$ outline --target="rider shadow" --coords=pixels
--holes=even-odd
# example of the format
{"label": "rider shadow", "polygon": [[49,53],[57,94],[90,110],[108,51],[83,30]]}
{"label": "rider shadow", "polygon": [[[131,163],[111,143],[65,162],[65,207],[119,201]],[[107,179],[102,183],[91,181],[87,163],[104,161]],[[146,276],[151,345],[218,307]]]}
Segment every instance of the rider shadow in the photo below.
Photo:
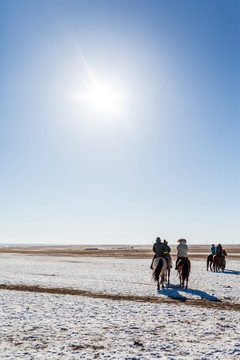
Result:
{"label": "rider shadow", "polygon": [[177,301],[185,302],[187,299],[188,298],[184,296],[180,293],[186,292],[184,293],[188,294],[200,297],[200,298],[215,302],[222,302],[218,298],[207,293],[203,291],[190,289],[185,289],[181,287],[178,285],[168,285],[168,287],[166,288],[164,288],[158,291],[158,293],[169,297],[170,298],[174,300],[179,300]]}

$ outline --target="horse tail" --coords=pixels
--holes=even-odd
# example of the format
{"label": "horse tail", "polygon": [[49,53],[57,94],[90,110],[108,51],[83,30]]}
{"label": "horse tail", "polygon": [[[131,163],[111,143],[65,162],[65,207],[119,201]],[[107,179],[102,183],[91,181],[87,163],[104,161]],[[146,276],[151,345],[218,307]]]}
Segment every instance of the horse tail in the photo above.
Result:
{"label": "horse tail", "polygon": [[187,276],[187,272],[188,268],[187,263],[184,263],[183,267],[182,268],[182,276],[183,282],[184,282]]}
{"label": "horse tail", "polygon": [[153,272],[152,276],[153,280],[157,282],[159,280],[159,276],[161,272],[163,265],[163,260],[164,259],[160,258],[156,268]]}
{"label": "horse tail", "polygon": [[188,278],[189,274],[190,274],[191,264],[189,259],[187,259],[183,266],[182,271],[182,273],[183,281]]}

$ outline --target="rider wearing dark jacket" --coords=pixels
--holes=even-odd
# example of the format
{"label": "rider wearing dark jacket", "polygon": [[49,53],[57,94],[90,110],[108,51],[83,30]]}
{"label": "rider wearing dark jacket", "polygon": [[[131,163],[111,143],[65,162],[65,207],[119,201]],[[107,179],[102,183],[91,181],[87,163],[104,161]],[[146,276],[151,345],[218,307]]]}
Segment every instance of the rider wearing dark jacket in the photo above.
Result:
{"label": "rider wearing dark jacket", "polygon": [[157,237],[152,249],[154,253],[154,254],[151,265],[150,266],[151,270],[152,268],[154,259],[158,257],[164,257],[165,245],[166,244],[162,243],[160,237]]}
{"label": "rider wearing dark jacket", "polygon": [[169,246],[167,241],[165,239],[164,241],[164,257],[167,261],[168,265],[168,269],[170,269],[172,266],[172,262],[170,254],[171,250],[170,246]]}
{"label": "rider wearing dark jacket", "polygon": [[163,257],[164,255],[164,250],[165,248],[164,243],[162,243],[160,238],[158,237],[156,240],[156,241],[153,246],[153,250],[157,258],[158,257]]}
{"label": "rider wearing dark jacket", "polygon": [[223,250],[221,244],[218,244],[217,248],[216,249],[216,255],[218,255],[223,256],[223,252],[222,254]]}

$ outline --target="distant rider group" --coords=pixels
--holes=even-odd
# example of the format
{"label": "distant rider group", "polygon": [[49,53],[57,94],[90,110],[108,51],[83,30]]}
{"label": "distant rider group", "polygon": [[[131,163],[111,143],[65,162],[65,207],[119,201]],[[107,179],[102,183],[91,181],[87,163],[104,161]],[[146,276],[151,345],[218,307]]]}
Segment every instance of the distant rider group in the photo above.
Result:
{"label": "distant rider group", "polygon": [[[214,259],[217,257],[218,257],[218,261],[222,264],[222,270],[224,270],[226,265],[226,262],[225,257],[227,254],[225,250],[224,251],[221,244],[216,245],[218,246],[216,248],[214,244],[212,244],[211,249],[211,253],[209,257],[212,257],[212,260],[215,265],[216,260]],[[210,269],[212,270],[211,266],[210,264]],[[217,268],[214,268],[214,272],[216,269]],[[208,270],[208,265],[207,268]]]}
{"label": "distant rider group", "polygon": [[217,249],[214,244],[212,244],[211,249],[211,253],[212,255],[216,255],[223,256],[223,249],[221,244],[218,244]]}

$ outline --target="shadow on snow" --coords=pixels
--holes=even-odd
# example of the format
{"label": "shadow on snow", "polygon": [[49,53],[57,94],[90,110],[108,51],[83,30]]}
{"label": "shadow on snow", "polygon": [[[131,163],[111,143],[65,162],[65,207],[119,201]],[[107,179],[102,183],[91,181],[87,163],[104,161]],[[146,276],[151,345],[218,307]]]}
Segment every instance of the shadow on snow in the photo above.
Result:
{"label": "shadow on snow", "polygon": [[224,269],[226,270],[220,272],[216,272],[216,273],[221,274],[227,274],[236,275],[240,275],[240,271],[232,270],[228,269]]}
{"label": "shadow on snow", "polygon": [[203,299],[208,299],[206,300],[217,302],[222,302],[218,298],[207,293],[203,291],[191,289],[185,289],[181,287],[178,285],[168,285],[168,287],[166,288],[164,288],[158,291],[159,294],[164,295],[174,300],[182,301],[183,302],[187,300],[187,297],[183,296],[181,293],[189,294],[195,296],[197,296]]}

